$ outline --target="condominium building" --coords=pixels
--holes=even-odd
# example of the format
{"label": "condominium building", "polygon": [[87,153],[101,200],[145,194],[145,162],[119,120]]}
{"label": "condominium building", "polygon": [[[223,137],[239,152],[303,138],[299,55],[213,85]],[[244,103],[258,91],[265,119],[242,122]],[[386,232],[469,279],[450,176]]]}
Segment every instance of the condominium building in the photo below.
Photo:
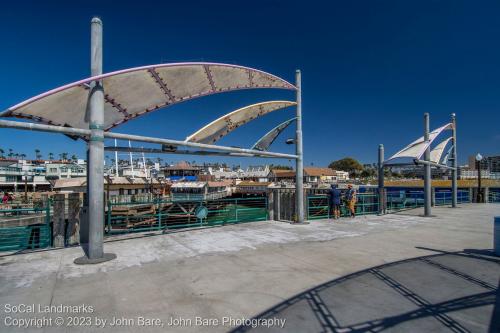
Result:
{"label": "condominium building", "polygon": [[71,161],[55,161],[33,160],[0,159],[0,191],[18,192],[27,191],[31,192],[38,191],[46,191],[51,190],[53,181],[61,179],[86,176],[86,164],[84,160]]}

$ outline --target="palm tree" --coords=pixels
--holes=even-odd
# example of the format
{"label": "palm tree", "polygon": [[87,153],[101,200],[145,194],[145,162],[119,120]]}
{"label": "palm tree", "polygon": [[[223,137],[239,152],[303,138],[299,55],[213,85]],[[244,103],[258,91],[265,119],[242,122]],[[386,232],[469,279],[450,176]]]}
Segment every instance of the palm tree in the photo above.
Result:
{"label": "palm tree", "polygon": [[43,159],[42,158],[42,156],[40,152],[41,152],[40,149],[36,148],[38,149],[35,149],[35,156],[37,160]]}
{"label": "palm tree", "polygon": [[11,158],[14,156],[13,151],[11,148],[8,149],[9,151],[8,157]]}
{"label": "palm tree", "polygon": [[23,153],[18,156],[22,157],[20,158],[24,160],[27,156],[27,155]]}
{"label": "palm tree", "polygon": [[71,157],[71,160],[76,161],[78,160],[78,158],[74,153]]}
{"label": "palm tree", "polygon": [[5,151],[4,150],[0,148],[0,158],[4,158],[4,155]]}
{"label": "palm tree", "polygon": [[62,161],[66,161],[68,157],[68,153],[64,152],[65,153],[60,153],[59,156]]}
{"label": "palm tree", "polygon": [[53,160],[54,156],[55,155],[51,152],[49,152],[48,155],[49,160]]}

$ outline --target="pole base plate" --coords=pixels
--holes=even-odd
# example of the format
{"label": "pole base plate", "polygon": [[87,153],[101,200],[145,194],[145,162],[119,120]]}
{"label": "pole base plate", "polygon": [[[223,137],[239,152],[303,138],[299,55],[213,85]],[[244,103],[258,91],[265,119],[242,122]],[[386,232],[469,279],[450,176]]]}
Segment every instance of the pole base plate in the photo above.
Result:
{"label": "pole base plate", "polygon": [[78,265],[82,265],[97,264],[109,261],[114,259],[117,257],[116,254],[112,253],[104,253],[102,257],[98,258],[93,258],[93,259],[86,257],[88,256],[84,256],[74,259],[74,263]]}
{"label": "pole base plate", "polygon": [[290,222],[290,224],[295,225],[307,225],[311,223],[306,221],[305,221],[303,222]]}

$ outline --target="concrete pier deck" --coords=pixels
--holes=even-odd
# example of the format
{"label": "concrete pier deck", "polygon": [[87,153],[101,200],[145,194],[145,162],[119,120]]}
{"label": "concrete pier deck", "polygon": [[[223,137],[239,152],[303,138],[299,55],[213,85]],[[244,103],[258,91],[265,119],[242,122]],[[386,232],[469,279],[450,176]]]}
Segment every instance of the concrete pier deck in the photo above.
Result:
{"label": "concrete pier deck", "polygon": [[[0,257],[0,332],[92,332],[96,331],[125,332],[225,332],[233,330],[244,331],[252,327],[240,326],[240,318],[286,319],[284,328],[256,326],[257,331],[315,332],[326,331],[366,331],[380,328],[397,331],[463,331],[486,332],[499,320],[498,284],[500,276],[500,262],[492,253],[493,216],[500,216],[500,204],[463,204],[458,208],[434,207],[432,219],[421,217],[418,209],[382,216],[364,216],[351,219],[313,221],[308,225],[292,225],[281,222],[259,222],[166,234],[135,234],[132,239],[107,241],[104,250],[118,254],[117,260],[94,266],[78,266],[73,264],[73,259],[83,254],[79,247]],[[92,307],[92,313],[41,313],[37,307],[34,313],[8,313],[6,307],[20,304],[51,305],[84,305]],[[41,328],[31,326],[26,329],[5,326],[5,320],[39,318],[52,316],[53,322]],[[91,317],[90,325],[72,322],[68,327],[69,317]],[[110,326],[113,318],[130,320],[121,322],[121,326]],[[59,316],[65,322],[60,326],[53,321]],[[151,318],[146,324],[140,317]],[[199,318],[213,320],[201,322]]]}

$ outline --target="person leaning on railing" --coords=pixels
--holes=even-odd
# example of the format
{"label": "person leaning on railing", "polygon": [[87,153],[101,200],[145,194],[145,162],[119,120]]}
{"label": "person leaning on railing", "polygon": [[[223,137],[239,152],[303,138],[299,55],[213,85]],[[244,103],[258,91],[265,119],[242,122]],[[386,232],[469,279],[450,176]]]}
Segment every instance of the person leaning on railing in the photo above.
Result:
{"label": "person leaning on railing", "polygon": [[349,210],[350,212],[350,217],[353,218],[355,217],[355,208],[357,199],[357,195],[351,184],[349,184],[348,187],[348,189],[345,195],[346,202]]}
{"label": "person leaning on railing", "polygon": [[338,189],[338,185],[334,184],[332,184],[329,193],[329,202],[331,209],[333,219],[337,219],[340,218],[341,195],[341,191]]}

